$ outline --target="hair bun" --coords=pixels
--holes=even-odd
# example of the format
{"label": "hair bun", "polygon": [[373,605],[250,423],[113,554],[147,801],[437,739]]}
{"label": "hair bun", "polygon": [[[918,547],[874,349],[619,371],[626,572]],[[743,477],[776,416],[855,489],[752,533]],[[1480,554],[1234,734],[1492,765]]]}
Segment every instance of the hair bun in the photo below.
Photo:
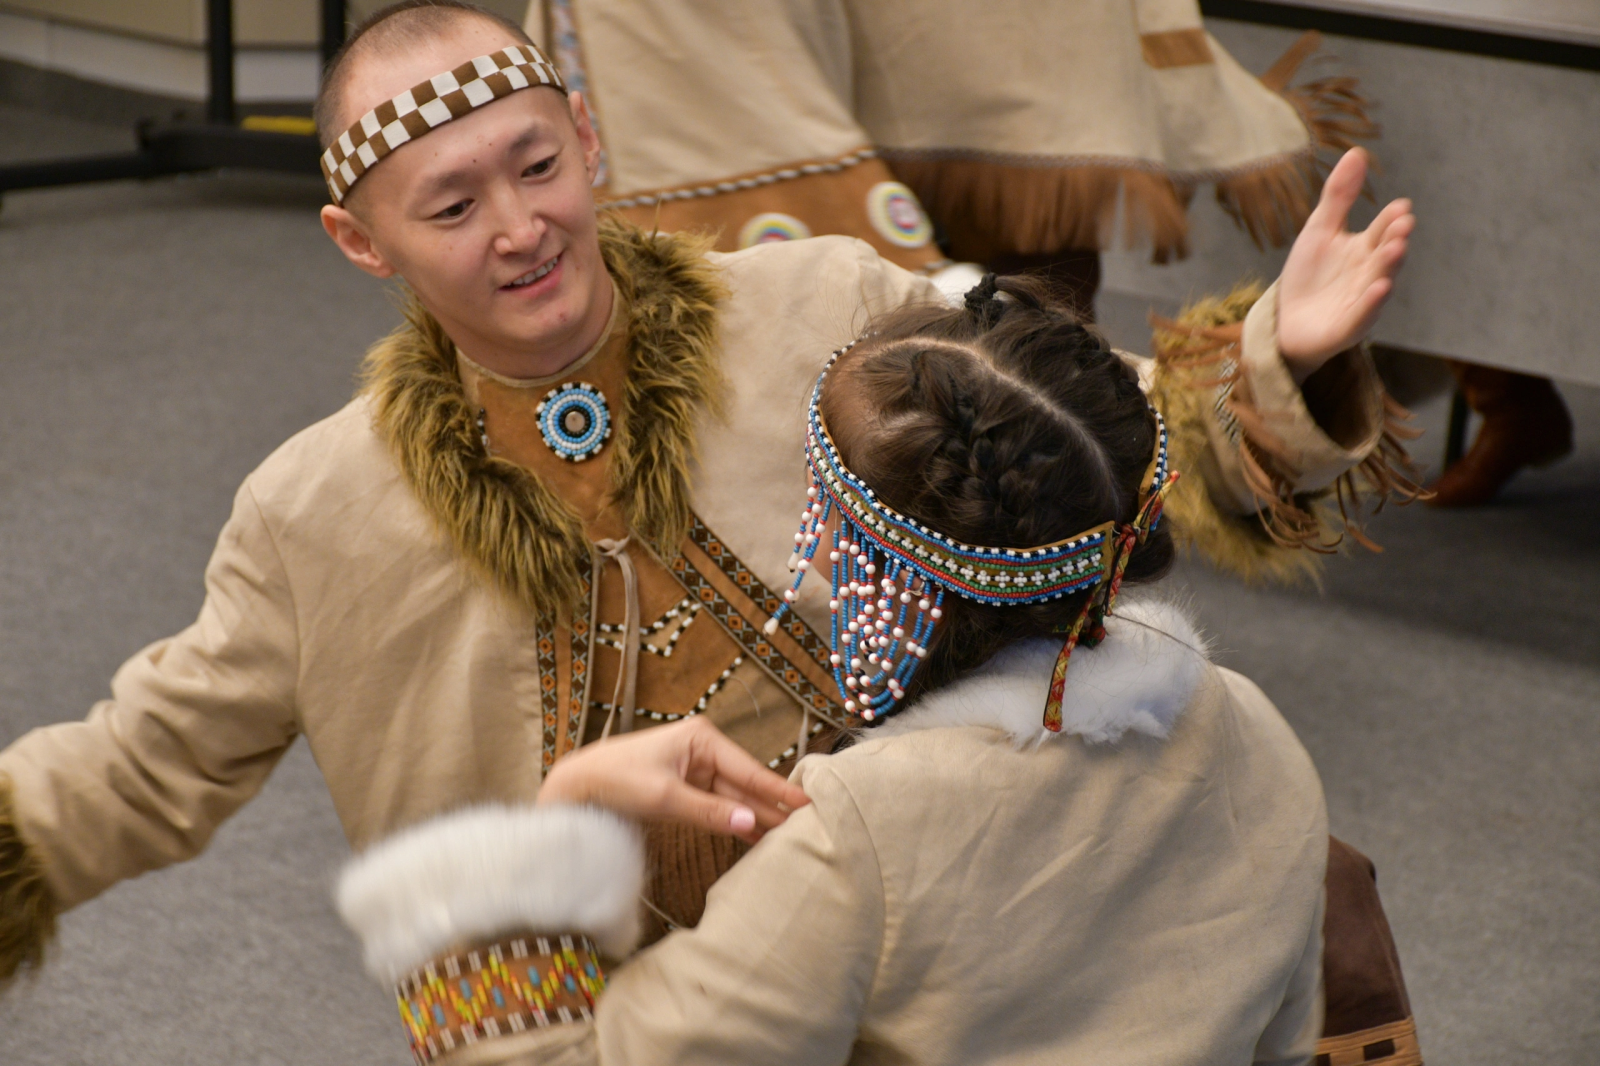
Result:
{"label": "hair bun", "polygon": [[978,323],[985,326],[991,325],[1000,310],[998,298],[999,287],[996,273],[990,272],[984,275],[978,284],[966,293],[964,299],[967,312]]}

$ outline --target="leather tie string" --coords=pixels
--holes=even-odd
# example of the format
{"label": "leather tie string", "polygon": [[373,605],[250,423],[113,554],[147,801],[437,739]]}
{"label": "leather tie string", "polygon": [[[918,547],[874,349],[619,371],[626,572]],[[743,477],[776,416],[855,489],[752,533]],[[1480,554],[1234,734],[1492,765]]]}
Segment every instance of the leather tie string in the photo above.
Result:
{"label": "leather tie string", "polygon": [[615,723],[618,733],[631,732],[634,718],[641,637],[640,608],[637,573],[627,549],[631,539],[630,535],[619,540],[607,538],[595,542],[603,555],[617,562],[624,582],[625,616],[622,637],[621,660],[610,709],[600,739],[607,739]]}

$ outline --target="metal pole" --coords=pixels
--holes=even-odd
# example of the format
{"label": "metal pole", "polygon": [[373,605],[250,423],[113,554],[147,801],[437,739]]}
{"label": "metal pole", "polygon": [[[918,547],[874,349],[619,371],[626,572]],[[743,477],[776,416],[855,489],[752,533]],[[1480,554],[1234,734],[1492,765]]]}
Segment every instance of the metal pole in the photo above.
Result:
{"label": "metal pole", "polygon": [[322,63],[325,68],[343,43],[346,31],[346,0],[321,0],[321,33],[320,42]]}
{"label": "metal pole", "polygon": [[212,123],[230,125],[235,121],[235,96],[232,0],[207,0],[207,33],[208,79],[207,120]]}

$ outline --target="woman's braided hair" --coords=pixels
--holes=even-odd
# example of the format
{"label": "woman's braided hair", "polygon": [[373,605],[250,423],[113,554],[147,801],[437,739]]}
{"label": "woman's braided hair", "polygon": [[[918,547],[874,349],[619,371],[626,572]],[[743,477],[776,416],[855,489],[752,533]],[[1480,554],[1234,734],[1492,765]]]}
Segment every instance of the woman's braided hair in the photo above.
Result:
{"label": "woman's braided hair", "polygon": [[[1062,540],[1110,519],[1129,523],[1137,510],[1140,485],[1155,446],[1155,423],[1134,370],[1064,304],[1053,298],[1046,283],[1026,276],[986,277],[958,309],[940,306],[905,308],[878,322],[828,377],[821,400],[823,415],[845,463],[889,506],[954,539],[988,546],[1027,548]],[[1038,605],[997,607],[949,595],[928,654],[907,688],[908,700],[949,683],[1017,640],[1065,633],[1098,588]],[[1130,557],[1124,582],[1150,581],[1166,573],[1175,555],[1169,532],[1162,526]]]}

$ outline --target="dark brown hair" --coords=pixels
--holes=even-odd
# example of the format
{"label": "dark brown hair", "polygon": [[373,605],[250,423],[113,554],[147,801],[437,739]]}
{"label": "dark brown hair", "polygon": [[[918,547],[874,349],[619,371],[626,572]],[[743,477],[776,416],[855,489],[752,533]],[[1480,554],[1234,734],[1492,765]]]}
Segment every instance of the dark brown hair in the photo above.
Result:
{"label": "dark brown hair", "polygon": [[353,59],[364,53],[392,54],[437,35],[464,19],[479,19],[504,29],[515,41],[525,44],[532,43],[522,27],[499,14],[463,0],[402,0],[376,11],[354,28],[330,61],[323,73],[313,115],[321,145],[325,149],[343,132],[345,127],[335,128]]}
{"label": "dark brown hair", "polygon": [[[830,373],[821,398],[821,411],[844,461],[887,505],[956,540],[984,546],[1029,548],[1065,539],[1107,521],[1130,522],[1136,514],[1140,485],[1154,452],[1156,426],[1135,371],[1036,278],[991,276],[968,296],[966,308],[912,307],[887,315]],[[908,699],[946,685],[1018,640],[1066,632],[1098,588],[1036,605],[996,607],[949,595],[926,658],[908,685]],[[1170,535],[1163,526],[1130,556],[1125,582],[1152,580],[1166,573],[1175,555]]]}

